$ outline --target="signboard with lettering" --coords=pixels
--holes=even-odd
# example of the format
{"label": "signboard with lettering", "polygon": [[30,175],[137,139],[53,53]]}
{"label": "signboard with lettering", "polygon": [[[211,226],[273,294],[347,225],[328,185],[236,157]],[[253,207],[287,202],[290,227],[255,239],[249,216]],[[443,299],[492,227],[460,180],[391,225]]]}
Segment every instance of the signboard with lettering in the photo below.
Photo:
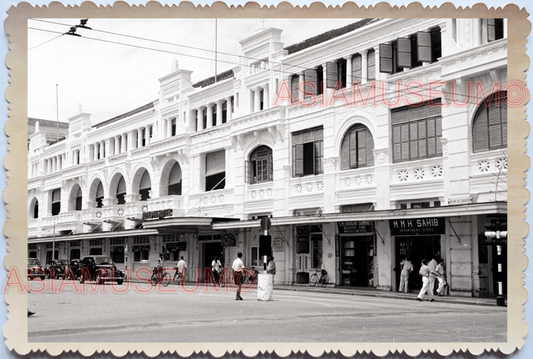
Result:
{"label": "signboard with lettering", "polygon": [[272,238],[272,250],[275,252],[279,252],[283,251],[283,243],[281,238]]}
{"label": "signboard with lettering", "polygon": [[296,229],[296,234],[299,241],[304,241],[309,239],[310,234],[310,230],[309,226],[297,226]]}
{"label": "signboard with lettering", "polygon": [[160,210],[145,212],[143,212],[142,218],[143,220],[152,219],[161,219],[174,216],[173,215],[173,210],[171,209],[162,209],[164,210]]}
{"label": "signboard with lettering", "polygon": [[373,222],[369,221],[343,221],[338,223],[337,221],[339,234],[345,234],[366,233],[373,233]]}
{"label": "signboard with lettering", "polygon": [[391,235],[428,234],[445,234],[445,218],[422,218],[418,219],[397,219],[389,221],[391,233]]}

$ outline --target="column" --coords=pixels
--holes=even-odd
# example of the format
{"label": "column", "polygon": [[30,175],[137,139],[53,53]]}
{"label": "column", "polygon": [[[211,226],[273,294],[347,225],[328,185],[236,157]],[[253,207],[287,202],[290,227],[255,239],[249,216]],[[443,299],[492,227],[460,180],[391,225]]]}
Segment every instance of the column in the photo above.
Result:
{"label": "column", "polygon": [[327,82],[327,63],[323,63],[322,65],[323,79],[323,104],[327,103],[328,100],[330,96],[332,89],[331,90],[330,88],[328,93]]}
{"label": "column", "polygon": [[208,128],[208,129],[212,127],[212,117],[213,113],[212,108],[213,104],[211,103],[207,105],[207,124],[206,128]]}
{"label": "column", "polygon": [[137,148],[141,148],[142,146],[142,128],[138,128],[140,129],[137,129]]}
{"label": "column", "polygon": [[197,119],[196,117],[197,123],[197,131],[200,131],[204,129],[203,126],[203,108],[201,107],[197,109]]}
{"label": "column", "polygon": [[114,137],[115,141],[115,144],[114,142],[115,148],[115,153],[112,154],[117,155],[120,153],[120,145],[119,140],[120,142],[120,136],[116,136]]}
{"label": "column", "polygon": [[126,134],[122,134],[121,137],[120,148],[121,146],[120,152],[122,153],[126,151],[126,136],[127,138]]}
{"label": "column", "polygon": [[347,62],[346,81],[346,88],[351,88],[353,83],[353,75],[352,60],[352,56],[350,55],[344,58]]}
{"label": "column", "polygon": [[365,50],[360,52],[362,58],[361,67],[362,65],[361,83],[365,83],[368,82],[368,50]]}
{"label": "column", "polygon": [[232,110],[231,101],[231,97],[226,98],[227,107],[226,105],[227,111],[226,122],[230,122],[232,119]]}
{"label": "column", "polygon": [[270,99],[269,88],[269,84],[265,84],[263,88],[263,105],[264,109],[269,109],[270,107]]}
{"label": "column", "polygon": [[[299,79],[298,94],[298,98],[300,103],[303,103],[304,101],[304,93],[299,89],[303,89],[303,84],[305,80],[305,77],[303,72],[299,74]],[[292,92],[292,87],[291,90]]]}
{"label": "column", "polygon": [[379,63],[380,63],[379,58],[379,46],[378,46],[374,48],[374,54],[375,72],[375,81],[379,81],[380,80]]}
{"label": "column", "polygon": [[151,125],[147,125],[149,126],[146,126],[145,130],[146,142],[145,140],[146,145],[149,145],[150,143],[150,133],[153,126]]}
{"label": "column", "polygon": [[165,120],[166,128],[166,133],[167,133],[166,137],[168,138],[172,137],[172,118],[169,118]]}
{"label": "column", "polygon": [[111,138],[109,138],[105,140],[105,154],[107,157],[111,155]]}
{"label": "column", "polygon": [[51,166],[50,159],[46,159],[45,162],[45,174],[47,174],[51,173]]}
{"label": "column", "polygon": [[216,122],[216,126],[218,126],[222,125],[223,112],[223,108],[222,103],[223,105],[223,100],[218,100],[216,101],[217,111]]}
{"label": "column", "polygon": [[55,156],[53,157],[52,158],[52,171],[54,174],[57,170],[57,157]]}
{"label": "column", "polygon": [[99,145],[100,151],[100,159],[106,158],[105,157],[106,153],[105,148],[105,142],[106,141],[102,140]]}
{"label": "column", "polygon": [[129,130],[127,134],[128,139],[127,146],[127,151],[130,151],[130,153],[133,148],[134,150],[134,138],[133,133],[134,135],[134,130]]}
{"label": "column", "polygon": [[260,111],[260,95],[261,87],[258,87],[253,90],[252,90],[254,94],[254,99],[253,112],[257,112]]}

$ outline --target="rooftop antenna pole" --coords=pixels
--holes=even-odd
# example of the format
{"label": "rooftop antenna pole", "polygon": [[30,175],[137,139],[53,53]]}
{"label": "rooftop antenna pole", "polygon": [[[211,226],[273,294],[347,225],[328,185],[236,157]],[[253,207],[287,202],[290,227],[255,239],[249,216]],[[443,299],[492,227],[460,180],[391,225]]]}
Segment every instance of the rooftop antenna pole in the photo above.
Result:
{"label": "rooftop antenna pole", "polygon": [[57,136],[56,141],[59,142],[59,131],[58,118],[59,116],[58,111],[59,113],[58,106],[58,84],[56,84],[56,138]]}
{"label": "rooftop antenna pole", "polygon": [[215,78],[215,84],[217,81],[217,18],[215,18]]}

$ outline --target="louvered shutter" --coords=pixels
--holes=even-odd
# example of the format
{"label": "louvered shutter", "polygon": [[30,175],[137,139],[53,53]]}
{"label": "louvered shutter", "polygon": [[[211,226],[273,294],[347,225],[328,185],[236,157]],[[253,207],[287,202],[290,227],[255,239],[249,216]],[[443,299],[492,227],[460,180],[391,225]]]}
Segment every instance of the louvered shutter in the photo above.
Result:
{"label": "louvered shutter", "polygon": [[365,134],[366,132],[366,139],[367,165],[368,167],[373,166],[374,166],[374,152],[373,154],[374,147],[374,143],[372,135],[370,131],[366,129]]}
{"label": "louvered shutter", "polygon": [[407,68],[411,68],[411,41],[410,39],[402,38],[398,38],[397,43],[397,51],[398,67]]}
{"label": "louvered shutter", "polygon": [[432,60],[431,33],[425,32],[417,32],[417,62],[431,62]]}
{"label": "louvered shutter", "polygon": [[488,135],[487,110],[483,105],[477,114],[473,124],[473,138],[474,152],[484,151],[488,150]]}
{"label": "louvered shutter", "polygon": [[245,173],[244,172],[245,178],[245,182],[251,184],[252,182],[251,165],[250,161],[246,160],[245,163],[245,167],[244,169]]}
{"label": "louvered shutter", "polygon": [[388,44],[379,44],[380,72],[384,73],[388,73],[392,74],[393,72],[393,56],[392,45]]}
{"label": "louvered shutter", "polygon": [[367,155],[366,140],[366,136],[367,132],[366,129],[362,129],[358,131],[357,132],[357,137],[358,159],[358,167],[366,167],[367,165]]}
{"label": "louvered shutter", "polygon": [[291,97],[293,102],[297,102],[299,98],[298,85],[299,87],[299,76],[297,75],[293,75],[291,79]]}
{"label": "louvered shutter", "polygon": [[501,105],[502,126],[502,127],[503,147],[507,147],[507,106],[506,104],[502,102]]}
{"label": "louvered shutter", "polygon": [[349,135],[349,140],[350,156],[349,154],[350,160],[350,168],[357,168],[358,163],[357,160],[358,160],[357,155],[357,132],[356,130],[352,130]]}
{"label": "louvered shutter", "polygon": [[404,160],[409,160],[409,125],[407,124],[403,124],[405,125],[401,125],[401,142],[402,140],[401,147],[401,153],[402,151],[401,159]]}
{"label": "louvered shutter", "polygon": [[440,117],[435,120],[436,132],[436,139],[437,151],[437,155],[442,155],[442,140],[441,142],[442,134],[442,117],[441,119]]}
{"label": "louvered shutter", "polygon": [[359,54],[357,54],[352,57],[352,82],[362,83],[362,56]]}
{"label": "louvered shutter", "polygon": [[418,151],[420,158],[426,158],[427,156],[427,146],[426,125],[426,121],[419,121],[418,124]]}
{"label": "louvered shutter", "polygon": [[268,181],[272,181],[273,179],[273,158],[271,149],[269,155],[268,153],[267,168],[268,172],[267,175],[267,179]]}
{"label": "louvered shutter", "polygon": [[304,157],[303,144],[297,144],[293,146],[293,161],[294,175],[297,176],[303,176],[304,174]]}
{"label": "louvered shutter", "polygon": [[497,149],[502,147],[502,142],[501,119],[501,114],[500,107],[496,107],[494,100],[489,107],[488,115],[489,135],[489,141],[490,149]]}
{"label": "louvered shutter", "polygon": [[418,130],[417,132],[418,127],[416,122],[411,122],[410,125],[410,158],[411,160],[416,159],[419,157],[418,150]]}
{"label": "louvered shutter", "polygon": [[304,72],[304,78],[305,84],[304,88],[305,92],[313,95],[317,95],[318,84],[317,81],[317,70],[315,69],[306,69]]}
{"label": "louvered shutter", "polygon": [[314,174],[318,174],[323,173],[323,166],[322,162],[323,154],[323,142],[324,141],[320,140],[314,142],[314,153],[313,160],[315,165],[314,170]]}
{"label": "louvered shutter", "polygon": [[400,127],[401,126],[397,125],[393,127],[393,153],[394,161],[401,161],[401,138]]}
{"label": "louvered shutter", "polygon": [[326,87],[329,88],[335,88],[335,85],[338,79],[338,66],[337,62],[327,62],[326,65]]}
{"label": "louvered shutter", "polygon": [[375,79],[375,52],[373,49],[368,51],[367,56],[367,81],[371,81]]}
{"label": "louvered shutter", "polygon": [[435,121],[436,120],[432,119],[427,121],[427,127],[428,147],[428,157],[433,157],[436,153],[436,141],[435,134],[436,136],[435,125]]}
{"label": "louvered shutter", "polygon": [[495,19],[487,19],[487,42],[491,42],[496,40],[496,36]]}
{"label": "louvered shutter", "polygon": [[345,170],[349,169],[350,165],[350,160],[349,141],[350,133],[346,134],[341,145],[341,170]]}

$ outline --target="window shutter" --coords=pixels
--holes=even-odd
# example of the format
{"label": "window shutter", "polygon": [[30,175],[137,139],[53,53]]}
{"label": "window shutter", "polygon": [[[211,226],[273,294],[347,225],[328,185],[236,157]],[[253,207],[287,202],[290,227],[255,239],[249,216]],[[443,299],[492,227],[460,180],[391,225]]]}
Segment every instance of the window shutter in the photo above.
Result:
{"label": "window shutter", "polygon": [[422,158],[426,158],[427,156],[427,149],[426,128],[426,121],[422,121],[418,122],[418,152],[420,157]]}
{"label": "window shutter", "polygon": [[393,127],[393,148],[394,150],[393,155],[393,159],[396,163],[396,161],[401,161],[401,138],[400,127],[401,126],[397,125]]}
{"label": "window shutter", "polygon": [[314,144],[314,149],[313,160],[315,165],[314,168],[314,174],[318,174],[323,173],[323,166],[322,162],[323,154],[323,141],[321,140],[319,141],[315,141]]}
{"label": "window shutter", "polygon": [[251,166],[250,162],[251,161],[247,160],[245,162],[245,182],[250,184],[252,183]]}
{"label": "window shutter", "polygon": [[359,54],[357,54],[352,57],[352,82],[356,82],[361,83],[362,81],[362,56]]}
{"label": "window shutter", "polygon": [[411,68],[411,43],[410,39],[406,38],[398,38],[397,43],[397,51],[398,67],[407,68]]}
{"label": "window shutter", "polygon": [[350,164],[349,162],[350,168],[356,168],[358,167],[357,148],[357,133],[359,133],[355,130],[349,133],[349,148],[350,154],[349,152]]}
{"label": "window shutter", "polygon": [[[304,78],[305,84],[304,88],[305,92],[309,93],[313,95],[317,95],[318,84],[317,81],[317,70],[315,69],[306,69],[304,72]],[[312,85],[310,84],[314,84],[314,86]]]}
{"label": "window shutter", "polygon": [[174,185],[180,183],[182,179],[182,173],[181,168],[178,163],[175,163],[173,166],[169,176],[169,185]]}
{"label": "window shutter", "polygon": [[409,126],[408,124],[404,124],[402,125],[401,126],[401,159],[404,160],[409,160]]}
{"label": "window shutter", "polygon": [[487,116],[487,112],[486,107],[482,106],[477,114],[473,124],[473,147],[474,145],[473,151],[476,152],[484,151],[488,150],[488,131]]}
{"label": "window shutter", "polygon": [[366,135],[367,131],[364,129],[357,131],[357,138],[358,160],[358,167],[365,167],[367,164],[367,156],[366,139]]}
{"label": "window shutter", "polygon": [[273,179],[273,159],[272,152],[270,152],[267,158],[268,158],[267,163],[268,168],[267,179],[268,181],[272,181]]}
{"label": "window shutter", "polygon": [[487,19],[487,42],[491,42],[496,40],[496,34],[495,23],[495,19]]}
{"label": "window shutter", "polygon": [[367,81],[371,81],[375,79],[375,51],[372,49],[368,51],[367,56]]}
{"label": "window shutter", "polygon": [[126,188],[125,181],[123,177],[121,177],[117,186],[117,194],[125,194],[126,192]]}
{"label": "window shutter", "polygon": [[347,71],[347,61],[346,59],[342,59],[337,62],[338,66],[338,77],[337,79],[341,84],[344,89],[346,87]]}
{"label": "window shutter", "polygon": [[293,163],[294,175],[297,176],[303,176],[304,172],[304,161],[303,152],[304,154],[303,148],[303,144],[298,144],[293,146]]}
{"label": "window shutter", "polygon": [[210,176],[214,174],[220,173],[225,171],[225,150],[215,152],[207,153],[206,158],[206,171],[205,175]]}
{"label": "window shutter", "polygon": [[349,169],[350,165],[350,160],[349,141],[350,133],[349,133],[347,134],[346,134],[343,140],[341,147],[341,170],[345,170]]}
{"label": "window shutter", "polygon": [[366,132],[366,141],[367,161],[367,167],[374,166],[374,152],[373,154],[374,147],[374,143],[372,135],[370,131],[366,129],[365,134]]}
{"label": "window shutter", "polygon": [[335,88],[335,85],[338,79],[338,66],[337,62],[327,62],[326,65],[326,87],[329,88]]}
{"label": "window shutter", "polygon": [[147,189],[151,188],[151,180],[148,171],[145,171],[142,176],[140,184],[140,189]]}
{"label": "window shutter", "polygon": [[415,159],[419,157],[418,150],[418,130],[417,132],[418,127],[416,122],[412,122],[411,124],[410,122],[410,158],[411,160]]}
{"label": "window shutter", "polygon": [[293,102],[297,102],[299,98],[298,85],[299,87],[299,76],[297,75],[293,75],[291,79],[291,97]]}
{"label": "window shutter", "polygon": [[104,197],[104,192],[103,187],[101,182],[100,182],[97,188],[96,194],[96,198]]}
{"label": "window shutter", "polygon": [[502,128],[503,146],[505,147],[507,147],[507,106],[506,104],[502,102],[501,105]]}
{"label": "window shutter", "polygon": [[437,151],[437,155],[442,155],[442,144],[441,140],[442,136],[442,120],[441,118],[437,118],[435,121],[436,131],[436,139]]}
{"label": "window shutter", "polygon": [[422,62],[432,62],[432,54],[431,37],[431,33],[425,32],[417,32],[417,61]]}
{"label": "window shutter", "polygon": [[392,45],[388,44],[379,44],[380,69],[380,72],[392,74],[393,72],[393,56]]}
{"label": "window shutter", "polygon": [[409,109],[407,108],[403,108],[398,110],[394,110],[391,114],[391,118],[392,124],[397,124],[401,123],[408,122],[409,118]]}
{"label": "window shutter", "polygon": [[56,189],[52,191],[52,203],[60,202],[61,198],[61,191],[60,189]]}
{"label": "window shutter", "polygon": [[427,121],[427,126],[428,146],[428,154],[427,152],[428,157],[433,157],[436,153],[436,137],[435,124],[435,120],[433,119]]}

